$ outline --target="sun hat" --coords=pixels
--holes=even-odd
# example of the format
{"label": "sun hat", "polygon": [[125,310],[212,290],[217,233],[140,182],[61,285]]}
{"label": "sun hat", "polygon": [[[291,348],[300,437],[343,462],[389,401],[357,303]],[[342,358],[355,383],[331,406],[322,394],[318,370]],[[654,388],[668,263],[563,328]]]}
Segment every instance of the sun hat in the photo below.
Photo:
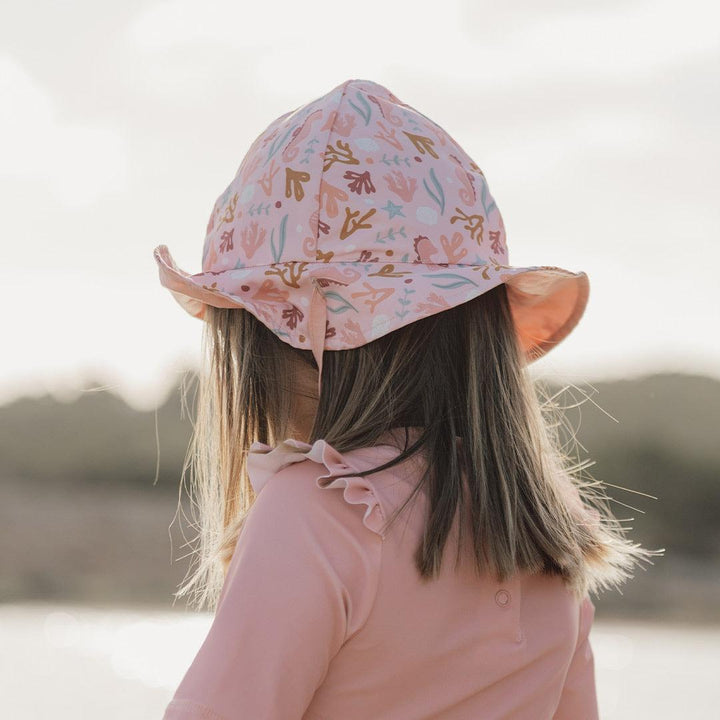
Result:
{"label": "sun hat", "polygon": [[202,257],[202,272],[191,275],[178,267],[165,244],[153,249],[161,283],[190,315],[202,319],[207,305],[222,308],[244,307],[292,347],[311,350],[318,366],[318,392],[321,387],[323,351],[356,348],[415,321],[457,306],[505,283],[519,343],[528,364],[547,353],[572,331],[584,312],[589,296],[588,275],[553,266],[510,266],[504,223],[483,171],[442,127],[374,81],[351,78],[319,97],[277,118],[254,140],[230,184],[216,200],[207,225]]}

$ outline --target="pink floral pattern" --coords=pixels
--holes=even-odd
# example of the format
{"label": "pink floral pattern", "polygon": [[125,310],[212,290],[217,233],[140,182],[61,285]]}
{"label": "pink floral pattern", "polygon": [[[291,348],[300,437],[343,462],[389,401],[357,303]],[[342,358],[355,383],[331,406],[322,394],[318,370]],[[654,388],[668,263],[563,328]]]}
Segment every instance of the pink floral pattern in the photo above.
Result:
{"label": "pink floral pattern", "polygon": [[161,282],[190,314],[202,319],[205,305],[247,308],[283,340],[298,348],[311,349],[313,292],[322,293],[325,332],[320,345],[330,351],[356,347],[424,317],[468,301],[502,283],[507,283],[520,342],[530,361],[540,356],[572,330],[584,312],[589,292],[588,275],[552,266],[510,267],[504,223],[483,171],[444,129],[376,82],[351,78],[312,101],[277,118],[253,142],[231,182],[215,202],[208,221],[202,256],[202,272],[191,275],[178,268],[164,244],[153,250]]}

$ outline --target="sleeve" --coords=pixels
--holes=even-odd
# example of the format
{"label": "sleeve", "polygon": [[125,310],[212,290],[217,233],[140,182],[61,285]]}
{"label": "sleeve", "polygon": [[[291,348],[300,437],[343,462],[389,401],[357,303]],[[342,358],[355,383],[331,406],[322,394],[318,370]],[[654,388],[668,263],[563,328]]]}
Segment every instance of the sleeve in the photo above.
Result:
{"label": "sleeve", "polygon": [[369,614],[377,588],[382,540],[364,526],[356,508],[345,503],[341,494],[316,487],[317,465],[307,462],[280,470],[262,487],[246,519],[235,548],[210,630],[166,709],[162,720],[300,720],[326,675],[332,658]]}
{"label": "sleeve", "polygon": [[587,594],[580,606],[580,618],[578,640],[566,677],[559,704],[552,720],[599,720],[599,714],[596,690],[594,656],[590,641],[590,631],[595,617],[595,607]]}

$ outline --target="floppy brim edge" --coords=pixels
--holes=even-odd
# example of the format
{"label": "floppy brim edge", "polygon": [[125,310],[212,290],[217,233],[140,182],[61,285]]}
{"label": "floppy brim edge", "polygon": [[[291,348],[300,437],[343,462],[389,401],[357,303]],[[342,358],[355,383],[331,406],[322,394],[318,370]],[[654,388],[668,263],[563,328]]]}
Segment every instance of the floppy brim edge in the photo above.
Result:
{"label": "floppy brim edge", "polygon": [[[530,266],[526,267],[504,267],[499,273],[498,284],[503,281],[507,287],[511,310],[521,346],[529,364],[538,359],[555,347],[571,333],[585,312],[589,297],[589,278],[584,271],[575,272],[556,266]],[[203,319],[206,305],[225,308],[246,307],[246,305],[226,295],[206,289],[197,279],[177,266],[166,245],[158,245],[153,252],[158,267],[160,283],[168,289],[177,303],[192,317]]]}

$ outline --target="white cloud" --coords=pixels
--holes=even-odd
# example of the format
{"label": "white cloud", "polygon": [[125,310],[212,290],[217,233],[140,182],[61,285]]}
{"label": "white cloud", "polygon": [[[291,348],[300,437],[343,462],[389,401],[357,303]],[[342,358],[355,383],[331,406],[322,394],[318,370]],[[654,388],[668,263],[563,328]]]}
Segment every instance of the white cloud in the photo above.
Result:
{"label": "white cloud", "polygon": [[493,12],[464,7],[461,2],[445,2],[442,13],[425,11],[422,5],[369,0],[348,10],[330,0],[313,3],[311,13],[306,4],[290,1],[275,4],[271,21],[267,6],[215,0],[200,4],[189,0],[169,0],[144,9],[128,28],[127,37],[132,45],[155,58],[148,70],[162,88],[175,84],[180,90],[183,78],[214,84],[249,75],[270,88],[325,77],[372,77],[392,71],[401,72],[409,81],[473,83],[472,92],[532,79],[633,81],[682,62],[692,61],[716,51],[720,43],[720,26],[716,5],[708,0],[688,0],[680,9],[673,0],[615,3],[581,3],[545,16],[523,11],[525,3],[510,3],[496,23]]}
{"label": "white cloud", "polygon": [[441,13],[382,0],[366,0],[361,5],[345,6],[331,0],[319,0],[310,5],[288,0],[270,5],[210,0],[201,4],[190,0],[168,0],[141,10],[127,29],[124,40],[137,53],[134,62],[143,69],[132,73],[133,81],[165,94],[192,94],[195,98],[200,90],[232,99],[236,95],[238,82],[245,86],[255,83],[267,94],[273,94],[275,88],[286,97],[290,86],[306,96],[302,88],[332,86],[352,77],[375,79],[393,65],[417,64],[419,71],[430,57],[433,63],[447,64],[451,47],[462,31],[459,3],[446,4]]}
{"label": "white cloud", "polygon": [[631,79],[717,51],[720,41],[720,17],[716,3],[705,0],[689,0],[680,6],[673,0],[651,0],[642,4],[629,3],[621,6],[598,6],[591,9],[579,3],[572,12],[520,27],[505,40],[492,44],[493,51],[503,47],[509,56],[518,59],[515,69],[523,74],[554,75],[558,77],[581,76],[588,80],[598,77],[614,77],[618,79]]}
{"label": "white cloud", "polygon": [[318,0],[308,3],[287,0],[270,5],[261,3],[243,3],[224,0],[211,0],[201,3],[190,0],[166,0],[143,9],[129,28],[129,35],[138,46],[145,49],[162,49],[193,44],[226,45],[230,48],[263,48],[281,52],[286,45],[303,48],[303,58],[309,54],[326,54],[324,47],[341,48],[356,59],[367,54],[387,54],[389,44],[413,45],[417,51],[420,39],[428,37],[431,30],[433,40],[449,39],[460,29],[460,9],[457,3],[446,3],[441,13],[415,4],[409,8],[401,2],[390,3],[385,0],[365,0],[361,5],[345,6],[332,0]]}
{"label": "white cloud", "polygon": [[56,109],[50,96],[11,56],[0,57],[0,96],[2,100],[2,111],[0,115],[0,177],[47,183],[55,197],[65,206],[78,207],[90,204],[105,193],[123,190],[126,186],[127,164],[127,150],[125,140],[113,130],[85,124],[64,124],[58,121]]}

